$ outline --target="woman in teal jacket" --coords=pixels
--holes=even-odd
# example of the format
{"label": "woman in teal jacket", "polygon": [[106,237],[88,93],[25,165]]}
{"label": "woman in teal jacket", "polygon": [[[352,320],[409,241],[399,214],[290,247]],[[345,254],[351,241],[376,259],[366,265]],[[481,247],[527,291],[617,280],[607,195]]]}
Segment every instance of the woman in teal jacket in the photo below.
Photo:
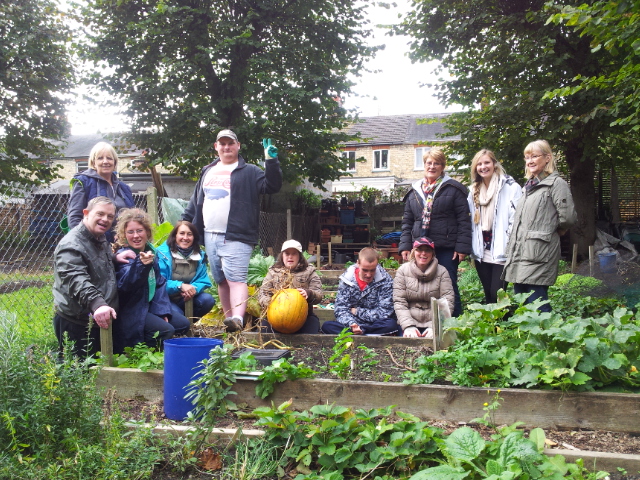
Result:
{"label": "woman in teal jacket", "polygon": [[167,279],[167,289],[171,302],[171,311],[184,316],[184,301],[193,299],[193,310],[194,316],[199,318],[209,313],[215,304],[215,300],[211,294],[203,291],[212,286],[207,270],[207,265],[204,252],[200,250],[199,236],[197,228],[191,223],[187,221],[179,221],[170,234],[166,242],[161,245],[156,251],[161,275]]}

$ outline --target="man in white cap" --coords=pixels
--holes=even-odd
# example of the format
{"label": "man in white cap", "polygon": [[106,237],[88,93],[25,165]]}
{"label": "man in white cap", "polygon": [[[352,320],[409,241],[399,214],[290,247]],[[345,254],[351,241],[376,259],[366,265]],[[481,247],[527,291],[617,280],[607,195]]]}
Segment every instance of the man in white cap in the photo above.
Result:
{"label": "man in white cap", "polygon": [[248,296],[247,280],[248,266],[253,248],[259,241],[260,195],[278,193],[282,184],[282,173],[277,156],[277,148],[271,144],[271,139],[264,139],[265,169],[247,163],[239,153],[241,146],[235,133],[226,129],[219,132],[214,147],[218,154],[217,158],[203,169],[193,194],[181,219],[195,223],[203,239],[214,279],[218,285],[218,292],[225,316],[224,322],[228,331],[241,330],[244,326],[243,322]]}

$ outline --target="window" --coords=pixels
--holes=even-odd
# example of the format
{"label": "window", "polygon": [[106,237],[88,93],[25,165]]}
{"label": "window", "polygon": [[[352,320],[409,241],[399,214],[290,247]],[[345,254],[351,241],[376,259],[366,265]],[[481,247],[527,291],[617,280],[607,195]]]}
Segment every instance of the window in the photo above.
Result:
{"label": "window", "polygon": [[355,172],[356,168],[356,152],[354,151],[342,151],[342,158],[346,158],[349,160],[348,165],[346,171],[349,172]]}
{"label": "window", "polygon": [[430,149],[431,151],[431,147],[419,147],[415,149],[415,153],[414,170],[423,170],[424,168],[424,164],[423,157]]}
{"label": "window", "polygon": [[374,161],[373,170],[389,170],[389,166],[388,157],[389,150],[373,150],[374,157]]}
{"label": "window", "polygon": [[88,161],[77,161],[76,164],[76,172],[79,173],[84,171],[88,169]]}

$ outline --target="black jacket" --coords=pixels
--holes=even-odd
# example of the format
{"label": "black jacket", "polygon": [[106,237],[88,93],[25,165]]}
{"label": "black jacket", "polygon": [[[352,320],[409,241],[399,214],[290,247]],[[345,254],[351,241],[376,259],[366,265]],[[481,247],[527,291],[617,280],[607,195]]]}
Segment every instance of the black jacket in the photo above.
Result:
{"label": "black jacket", "polygon": [[422,215],[425,200],[422,185],[423,179],[416,182],[404,198],[405,206],[402,224],[402,233],[398,251],[410,251],[414,240],[422,236],[428,236],[434,243],[436,248],[453,248],[455,252],[466,254],[472,253],[472,227],[469,207],[467,199],[468,189],[460,183],[447,177],[435,195],[431,212],[430,227],[427,231],[422,231]]}
{"label": "black jacket", "polygon": [[[239,241],[251,245],[257,245],[259,238],[260,194],[270,194],[277,193],[282,185],[282,173],[278,159],[269,159],[265,161],[265,171],[255,165],[246,163],[247,162],[239,155],[237,168],[230,175],[230,196],[231,208],[225,238],[232,241]],[[203,216],[204,193],[202,183],[208,170],[221,160],[217,157],[213,163],[204,167],[189,203],[181,218],[195,224],[200,234],[200,242],[204,245],[205,230]]]}

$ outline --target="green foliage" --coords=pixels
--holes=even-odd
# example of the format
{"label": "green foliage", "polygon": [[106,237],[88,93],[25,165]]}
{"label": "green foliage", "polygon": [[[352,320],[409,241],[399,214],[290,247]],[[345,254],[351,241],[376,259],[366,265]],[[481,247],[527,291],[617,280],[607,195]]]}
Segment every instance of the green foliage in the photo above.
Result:
{"label": "green foliage", "polygon": [[484,291],[476,270],[469,261],[464,261],[459,264],[458,279],[458,286],[463,306],[476,303],[484,303]]}
{"label": "green foliage", "polygon": [[293,195],[298,205],[292,207],[296,211],[302,213],[305,207],[311,209],[317,209],[321,207],[322,196],[307,189],[302,189],[294,191]]}
{"label": "green foliage", "polygon": [[343,380],[347,380],[351,373],[351,356],[348,352],[354,347],[353,332],[349,329],[345,328],[336,338],[334,343],[332,356],[329,359],[329,371],[334,374],[339,378]]}
{"label": "green foliage", "polygon": [[276,383],[280,383],[289,380],[295,380],[301,378],[312,378],[318,373],[307,367],[301,362],[296,365],[291,364],[287,359],[283,358],[275,361],[270,365],[266,366],[262,371],[258,379],[258,383],[256,386],[256,395],[263,399],[269,396],[273,391]]}
{"label": "green foliage", "polygon": [[266,478],[275,478],[281,454],[279,453],[279,449],[263,438],[250,438],[245,441],[235,443],[234,456],[227,456],[224,462],[225,470],[229,478],[237,480],[250,480]]}
{"label": "green foliage", "polygon": [[[414,364],[418,371],[405,373],[405,383],[431,383],[444,380],[463,386],[517,387],[587,391],[603,388],[628,390],[640,387],[640,343],[640,318],[622,307],[594,318],[563,317],[557,313],[541,313],[537,311],[540,301],[527,305],[518,305],[526,299],[526,294],[515,296],[515,303],[503,292],[497,305],[471,305],[465,313],[456,319],[450,319],[445,323],[444,330],[453,329],[458,334],[458,342],[446,351],[440,351],[431,356],[418,358]],[[506,312],[513,312],[507,323],[502,320]]]}
{"label": "green foliage", "polygon": [[170,234],[174,227],[170,222],[164,222],[159,225],[153,224],[153,238],[152,242],[154,247],[158,247],[167,240]]}
{"label": "green foliage", "polygon": [[468,427],[459,428],[446,437],[440,430],[412,415],[394,411],[392,406],[380,409],[358,410],[332,405],[318,405],[305,412],[291,411],[291,401],[277,406],[259,408],[253,411],[258,417],[256,424],[265,430],[265,440],[281,449],[282,455],[278,472],[279,478],[294,468],[298,473],[297,480],[344,479],[361,478],[375,472],[374,479],[389,480],[411,476],[411,480],[426,480],[479,479],[506,480],[544,478],[594,479],[603,477],[604,471],[590,475],[581,463],[567,464],[563,457],[548,458],[544,454],[544,432],[539,429],[532,430],[528,438],[514,425],[498,429],[490,440],[485,440],[475,431]]}
{"label": "green foliage", "polygon": [[252,256],[249,263],[247,279],[247,283],[253,285],[260,286],[268,272],[269,268],[275,263],[275,259],[271,256],[264,257],[261,254]]}
{"label": "green foliage", "polygon": [[2,54],[0,81],[0,180],[4,183],[14,182],[27,183],[48,183],[58,176],[56,172],[59,167],[47,160],[60,155],[60,142],[68,127],[65,97],[74,85],[73,64],[68,48],[69,30],[61,20],[61,13],[56,2],[48,0],[24,0],[19,2],[1,2],[0,7],[0,50]]}
{"label": "green foliage", "polygon": [[365,345],[358,345],[357,349],[358,349],[361,355],[358,359],[358,369],[363,372],[371,372],[379,364],[379,360],[375,360],[378,355],[374,349],[370,348]]}
{"label": "green foliage", "polygon": [[147,346],[145,343],[139,343],[133,347],[125,347],[123,354],[114,354],[114,365],[119,368],[137,368],[144,372],[150,369],[162,370],[164,367],[164,352],[160,351],[156,348]]}
{"label": "green foliage", "polygon": [[399,262],[395,259],[390,257],[388,258],[384,258],[380,260],[380,263],[383,268],[388,269],[398,269],[400,265]]}
{"label": "green foliage", "polygon": [[160,457],[159,449],[152,442],[151,431],[141,428],[132,433],[126,433],[124,422],[117,409],[112,409],[109,416],[102,416],[103,401],[95,384],[96,371],[89,369],[90,361],[82,361],[72,356],[68,348],[61,357],[37,345],[28,346],[17,328],[14,317],[2,313],[0,317],[0,381],[3,387],[0,391],[0,444],[4,446],[0,458],[0,478],[39,480],[82,478],[104,478],[117,479],[144,478],[149,476]]}
{"label": "green foliage", "polygon": [[209,358],[202,361],[202,369],[199,375],[192,379],[188,385],[185,398],[195,405],[194,409],[188,413],[189,418],[202,423],[207,427],[213,426],[217,418],[225,414],[227,410],[236,408],[235,403],[225,397],[236,394],[231,389],[236,380],[237,365],[246,365],[247,355],[235,361],[231,359],[232,345],[226,344],[219,348],[214,348],[210,350]]}
{"label": "green foliage", "polygon": [[214,0],[192,3],[170,0],[150,4],[144,0],[111,3],[100,0],[90,0],[83,5],[81,17],[88,35],[79,49],[82,59],[96,65],[90,71],[87,81],[123,101],[133,128],[129,140],[141,147],[153,147],[149,157],[152,163],[161,163],[172,172],[194,177],[215,155],[212,149],[218,129],[232,127],[242,143],[242,155],[253,163],[264,158],[261,138],[272,138],[279,151],[279,157],[285,178],[293,182],[306,179],[317,186],[343,175],[348,161],[335,155],[344,142],[354,138],[343,131],[352,119],[335,99],[351,94],[352,78],[363,71],[364,63],[379,48],[369,46],[366,40],[370,35],[364,4],[331,0],[311,0],[292,4],[262,0],[228,3]]}
{"label": "green foliage", "polygon": [[603,108],[612,109],[617,118],[613,125],[627,125],[637,132],[640,127],[637,120],[640,109],[639,95],[640,85],[638,78],[640,71],[638,59],[640,33],[637,18],[637,6],[632,2],[593,1],[588,3],[582,1],[576,5],[566,5],[561,9],[555,8],[549,21],[560,25],[564,24],[590,40],[590,46],[594,52],[602,50],[611,53],[612,69],[598,75],[588,74],[579,77],[571,84],[548,93],[546,98],[569,97],[587,91],[598,93],[607,92],[607,104],[599,104],[594,107],[593,115],[597,114],[597,110]]}

